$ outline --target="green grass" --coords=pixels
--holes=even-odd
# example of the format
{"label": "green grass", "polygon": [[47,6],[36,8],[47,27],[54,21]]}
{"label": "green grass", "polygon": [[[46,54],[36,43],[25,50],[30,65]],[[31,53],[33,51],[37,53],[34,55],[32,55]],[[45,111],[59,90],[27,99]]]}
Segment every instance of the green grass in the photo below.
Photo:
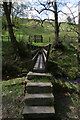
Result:
{"label": "green grass", "polygon": [[[60,40],[64,41],[63,42],[63,46],[64,45],[66,49],[62,51],[58,50],[57,50],[52,53],[50,53],[49,57],[49,61],[52,61],[57,63],[63,70],[64,74],[65,74],[71,78],[76,78],[76,74],[78,70],[78,66],[76,56],[76,52],[72,47],[71,49],[70,43],[74,43],[72,44],[77,47],[78,45],[77,40],[76,42],[77,38],[72,39],[74,38],[71,37],[77,37],[77,36],[76,32],[67,32],[67,28],[69,31],[69,29],[74,27],[74,25],[70,25],[66,23],[62,23],[60,29],[59,36],[60,34]],[[52,27],[52,25],[47,22],[44,22],[43,26],[45,27],[41,27],[40,23],[39,22],[38,20],[36,23],[36,20],[22,19],[18,19],[19,23],[18,27],[20,28],[14,28],[14,33],[18,42],[19,41],[21,40],[25,42],[25,43],[29,42],[29,35],[32,36],[31,41],[32,39],[32,44],[34,45],[41,46],[43,45],[52,44],[55,39],[55,34],[54,27]],[[3,63],[4,65],[4,61],[10,60],[14,60],[15,58],[15,54],[13,54],[13,50],[12,50],[10,41],[5,37],[4,36],[3,43],[2,53],[3,55]],[[33,42],[34,38],[34,35],[42,35],[43,37],[43,43],[35,43]],[[8,30],[7,28],[6,32],[3,28],[2,32],[3,36],[9,35]],[[49,39],[50,37],[50,41],[49,43]],[[61,28],[62,26],[63,30]],[[64,33],[63,31],[64,29]],[[24,71],[23,69],[22,71]]]}
{"label": "green grass", "polygon": [[23,118],[22,113],[23,108],[24,106],[24,102],[22,102],[24,97],[24,85],[19,83],[22,82],[25,80],[25,77],[21,78],[13,79],[7,81],[3,81],[2,84],[2,97],[3,111],[3,118],[8,118],[12,119],[10,118],[17,119]]}
{"label": "green grass", "polygon": [[44,77],[42,78],[35,78],[29,81],[34,82],[50,82],[50,80],[48,78]]}
{"label": "green grass", "polygon": [[[75,92],[79,91],[78,88],[80,86],[78,86],[67,81],[63,82],[61,81],[63,80],[59,79],[58,80],[54,78],[55,85],[56,84],[60,86],[65,89],[66,88],[69,90],[74,90]],[[75,82],[76,82],[76,81],[75,80]]]}
{"label": "green grass", "polygon": [[[43,37],[44,42],[49,41],[49,36],[51,40],[51,42],[53,42],[55,37],[54,38],[55,34],[54,27],[52,27],[52,25],[47,22],[44,22],[43,27],[39,24],[41,23],[39,23],[32,19],[33,20],[23,19],[23,22],[21,19],[19,22],[18,28],[19,27],[18,29],[14,28],[14,32],[17,39],[18,41],[19,39],[19,35],[20,33],[20,38],[24,40],[24,41],[28,41],[28,36],[30,35],[34,36],[35,35],[42,35]],[[74,35],[73,32],[66,32],[67,29],[71,29],[69,28],[73,26],[71,26],[66,23],[62,23],[61,26],[64,30],[64,34],[63,31],[60,27],[60,31],[59,36],[60,34],[60,39],[65,40],[67,43],[67,41],[70,42],[70,38],[73,37],[77,37],[77,35],[74,31]],[[9,35],[8,30],[7,28],[7,31],[2,30],[2,33],[4,36]],[[65,37],[64,38],[64,39],[61,38]],[[25,37],[22,36],[27,36]]]}
{"label": "green grass", "polygon": [[[61,69],[62,73],[63,73],[70,78],[75,79],[77,76],[78,69],[78,65],[76,55],[76,51],[72,48],[71,48],[69,44],[65,42],[63,42],[64,48],[64,50],[59,50],[59,49],[52,52],[50,52],[49,59],[49,61],[55,62],[60,68],[63,68]],[[53,66],[52,66],[53,68],[55,67]]]}
{"label": "green grass", "polygon": [[[66,118],[73,120],[71,119],[75,120],[75,117],[79,118],[79,109],[78,109],[80,105],[79,102],[79,96],[77,92],[76,91],[80,92],[79,91],[80,87],[73,84],[71,88],[71,84],[67,83],[69,82],[65,82],[65,86],[64,88],[64,83],[60,80],[56,80],[55,78],[55,81],[53,78],[52,82],[54,80],[53,90],[53,93],[55,97],[54,98],[54,106],[56,111],[55,118],[56,116],[56,120],[61,119],[61,120],[65,120]],[[12,79],[7,81],[2,81],[2,96],[3,112],[3,118],[8,119],[8,118],[10,119],[14,118],[12,119],[18,120],[23,119],[22,113],[24,105],[25,105],[23,100],[24,98],[24,84],[21,84],[21,82],[23,83],[25,79],[25,77],[21,78]],[[36,78],[30,81],[32,82],[36,82],[34,81],[43,82],[41,81],[45,82],[49,82],[47,81],[51,82],[46,78],[39,78],[41,79]],[[73,90],[75,87],[75,92],[71,91],[73,87]],[[68,89],[65,88],[67,87]]]}

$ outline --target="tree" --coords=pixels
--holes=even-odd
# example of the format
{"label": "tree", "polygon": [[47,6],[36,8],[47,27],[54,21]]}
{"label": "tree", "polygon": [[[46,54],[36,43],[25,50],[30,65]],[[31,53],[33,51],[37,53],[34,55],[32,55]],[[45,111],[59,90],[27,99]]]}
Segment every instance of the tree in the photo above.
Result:
{"label": "tree", "polygon": [[[56,0],[55,1],[51,1],[50,0],[46,1],[45,3],[43,3],[39,1],[40,5],[43,7],[40,11],[36,9],[35,9],[39,14],[43,12],[44,11],[49,11],[53,13],[54,13],[54,20],[52,19],[51,18],[50,21],[54,21],[55,23],[55,40],[58,41],[59,39],[59,25],[61,24],[58,24],[58,13],[57,4]],[[46,20],[48,20],[50,19],[46,19],[42,20],[42,22]]]}
{"label": "tree", "polygon": [[16,37],[14,35],[13,28],[13,24],[11,22],[11,17],[10,19],[12,5],[12,2],[7,3],[9,2],[3,2],[3,6],[6,17],[8,26],[9,33],[11,40],[12,45],[15,52],[18,57],[19,55],[18,42],[16,41]]}
{"label": "tree", "polygon": [[12,5],[12,9],[11,13],[12,11],[11,17],[12,15],[12,23],[16,26],[17,23],[18,25],[18,18],[21,17],[28,17],[28,12],[27,14],[26,9],[28,9],[28,5],[22,4],[24,3],[19,4],[16,2],[15,1]]}
{"label": "tree", "polygon": [[79,66],[79,73],[80,71],[80,1],[79,3],[78,9],[79,7],[78,11],[79,9],[78,17],[79,15],[78,20],[78,27],[79,31],[78,38],[78,42],[77,55],[78,66],[79,64],[78,68]]}
{"label": "tree", "polygon": [[[43,2],[42,0],[38,0],[39,4],[40,7],[36,8],[35,10],[40,14],[45,12],[46,10],[47,14],[47,15],[51,13],[49,12],[52,12],[54,17],[54,19],[49,19],[49,16],[48,19],[44,19],[43,18],[42,23],[46,20],[47,21],[53,21],[55,24],[55,28],[54,26],[55,30],[55,41],[57,41],[58,43],[59,39],[59,33],[60,25],[64,22],[59,22],[58,17],[59,19],[59,13],[62,13],[64,16],[65,14],[68,21],[69,22],[74,22],[75,20],[74,13],[70,10],[72,9],[70,8],[74,6],[73,4],[71,7],[69,6],[68,5],[67,3],[69,3],[61,0],[47,0]],[[64,13],[61,8],[63,7],[66,6],[67,10],[68,8],[69,14],[64,11]]]}
{"label": "tree", "polygon": [[70,16],[67,17],[67,22],[70,23],[72,22],[72,20]]}

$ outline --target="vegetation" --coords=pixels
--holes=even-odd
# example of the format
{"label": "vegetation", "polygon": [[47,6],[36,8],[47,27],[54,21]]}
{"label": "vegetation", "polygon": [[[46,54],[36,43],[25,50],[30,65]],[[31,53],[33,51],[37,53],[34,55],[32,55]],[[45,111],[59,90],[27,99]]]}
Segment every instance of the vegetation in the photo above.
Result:
{"label": "vegetation", "polygon": [[[79,108],[78,110],[79,104],[79,89],[77,85],[70,84],[67,82],[63,83],[61,80],[57,81],[57,80],[53,78],[54,79],[50,80],[54,82],[53,92],[54,92],[55,99],[54,103],[56,112],[56,120],[61,119],[61,120],[65,120],[66,118],[71,119],[78,119],[79,117]],[[21,78],[12,79],[7,81],[3,81],[2,85],[2,89],[3,89],[2,93],[3,99],[2,97],[3,107],[3,118],[7,119],[11,119],[12,118],[18,120],[22,119],[23,118],[22,113],[23,108],[24,104],[23,99],[24,101],[24,90],[25,84],[24,86],[25,81],[25,77]],[[32,80],[32,82],[36,80],[36,81],[42,81],[42,79],[36,79],[34,80]],[[47,82],[46,78],[43,79],[45,82]]]}
{"label": "vegetation", "polygon": [[[24,53],[23,59],[16,59],[16,55],[13,50],[10,40],[9,38],[9,40],[5,37],[3,36],[7,36],[9,35],[8,30],[7,28],[6,32],[4,28],[2,32],[3,38],[3,42],[2,42],[3,47],[2,52],[3,58],[3,75],[6,76],[10,76],[11,73],[13,75],[20,74],[24,71],[27,72],[30,70],[27,67],[27,66],[26,60],[30,60],[31,56],[29,51],[31,51],[26,48],[26,45],[29,41],[29,35],[32,36],[31,39],[33,42],[35,33],[37,34],[35,35],[42,35],[43,37],[43,41],[42,43],[38,43],[32,42],[33,45],[37,45],[39,46],[47,44],[52,44],[54,40],[54,29],[50,23],[48,22],[44,22],[44,27],[41,27],[40,22],[41,21],[25,19],[18,18],[18,22],[20,23],[20,27],[18,28],[14,28],[14,33],[18,42],[20,41],[21,45],[23,44],[24,47],[22,47],[20,47],[24,49],[25,48],[25,50],[27,54],[26,55],[23,49],[22,52],[22,56]],[[70,29],[70,26],[72,29],[72,25],[65,23],[64,22],[61,26],[60,31],[60,39],[62,46],[60,49],[56,49],[55,47],[54,51],[52,46],[49,57],[49,62],[56,63],[59,68],[61,68],[59,73],[59,71],[58,70],[59,75],[63,75],[63,74],[71,78],[75,79],[77,77],[78,67],[76,56],[76,50],[70,46],[70,42],[71,43],[76,47],[78,46],[77,40],[78,41],[76,32],[74,32],[74,35],[72,31],[68,32],[65,32]],[[51,72],[54,72],[53,76],[55,74],[54,69],[51,68],[51,67],[49,67]],[[64,30],[64,34],[63,35],[62,29]],[[12,70],[14,72],[9,72]],[[26,62],[26,65],[23,64],[25,64]],[[36,21],[38,22],[35,22]],[[74,28],[74,25],[73,26]],[[54,68],[55,66],[53,67]],[[57,70],[56,71],[57,73]]]}
{"label": "vegetation", "polygon": [[[54,101],[54,105],[56,112],[55,116],[55,120],[67,120],[65,119],[74,120],[78,120],[80,116],[80,109],[79,111],[80,103],[80,85],[77,81],[80,77],[80,31],[78,30],[78,26],[75,22],[75,17],[71,10],[71,6],[69,8],[66,1],[57,2],[57,0],[53,1],[48,0],[44,2],[40,1],[36,2],[34,6],[32,6],[32,3],[28,2],[25,4],[23,3],[19,4],[15,2],[2,2],[2,8],[1,12],[3,13],[2,16],[2,70],[2,105],[3,119],[12,119],[12,118],[17,120],[23,119],[22,113],[24,105],[24,97],[26,90],[26,77],[22,77],[25,75],[32,69],[34,62],[32,59],[34,53],[33,49],[28,45],[31,44],[37,46],[43,46],[48,44],[52,44],[51,47],[46,71],[47,72],[52,74],[52,77],[49,79],[45,77],[46,78],[37,78],[37,77],[31,80],[30,82],[52,82],[53,86]],[[36,10],[39,14],[45,11],[44,16],[50,14],[48,13],[52,12],[54,16],[54,19],[47,19],[43,18],[43,20],[35,19],[27,19],[29,16],[28,10],[32,12],[32,11]],[[67,23],[65,22],[59,22],[58,20],[58,16],[61,12],[67,15]],[[35,42],[35,35],[42,35],[43,39],[43,42]],[[67,7],[71,13],[71,15],[63,12],[62,9],[63,5]],[[72,80],[76,82],[74,84]],[[80,22],[80,17],[79,19],[79,24]],[[40,8],[38,7],[36,6],[40,6]],[[73,6],[74,7],[75,3]],[[24,18],[19,18],[22,17]]]}
{"label": "vegetation", "polygon": [[24,76],[23,78],[19,78],[13,79],[7,81],[3,81],[2,84],[2,101],[3,107],[2,105],[3,109],[2,107],[3,115],[3,119],[9,119],[13,118],[14,119],[18,119],[16,120],[23,118],[22,116],[22,112],[24,104],[23,100],[24,98],[24,84],[21,84],[24,82],[25,78]]}

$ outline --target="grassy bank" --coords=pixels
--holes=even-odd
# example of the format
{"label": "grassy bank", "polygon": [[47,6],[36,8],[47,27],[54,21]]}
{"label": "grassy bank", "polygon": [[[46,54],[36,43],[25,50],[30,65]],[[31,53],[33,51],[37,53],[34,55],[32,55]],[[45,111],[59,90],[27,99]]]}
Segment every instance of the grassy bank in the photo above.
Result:
{"label": "grassy bank", "polygon": [[18,78],[6,81],[3,81],[2,84],[2,110],[3,118],[6,119],[12,119],[10,118],[18,119],[23,118],[22,113],[22,112],[24,105],[23,99],[24,97],[24,84],[21,83],[25,80],[24,76],[23,78]]}
{"label": "grassy bank", "polygon": [[[56,112],[55,117],[56,120],[63,120],[67,119],[72,120],[79,120],[79,107],[80,105],[79,96],[78,92],[80,87],[75,86],[75,88],[73,84],[72,83],[72,88],[71,88],[69,83],[64,83],[64,84],[60,81],[62,80],[58,81],[53,79],[52,81],[54,81],[53,89],[54,99],[54,104]],[[21,78],[19,78],[6,81],[3,81],[2,84],[2,96],[3,112],[3,118],[8,119],[12,119],[12,118],[16,120],[18,119],[19,120],[23,118],[22,113],[24,105],[24,100],[23,102],[24,96],[24,83],[25,77]],[[33,78],[32,82],[39,81],[48,82],[49,80],[45,78],[43,79],[36,79],[38,78],[34,79]],[[72,89],[76,90],[73,93]]]}

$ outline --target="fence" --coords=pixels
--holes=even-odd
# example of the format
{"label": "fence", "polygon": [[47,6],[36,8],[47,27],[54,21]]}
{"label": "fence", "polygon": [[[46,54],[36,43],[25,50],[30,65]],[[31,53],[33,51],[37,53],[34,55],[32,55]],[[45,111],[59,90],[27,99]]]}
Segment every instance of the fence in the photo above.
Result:
{"label": "fence", "polygon": [[[14,35],[16,36],[16,40],[19,41],[23,40],[25,43],[31,43],[32,45],[32,42],[36,42],[34,43],[41,42],[54,42],[52,41],[56,39],[55,38],[47,37],[47,41],[44,35],[44,40],[42,35],[32,35],[34,36],[22,34],[16,34],[18,35]],[[77,43],[78,41],[78,37],[74,36],[76,37],[66,36],[60,36],[59,40],[60,38],[60,40],[65,42],[68,43],[74,43],[72,42]],[[2,34],[1,39],[2,37],[2,41],[10,41],[10,37],[8,36],[3,36]]]}
{"label": "fence", "polygon": [[[21,35],[23,34],[19,34],[15,35],[17,41],[19,41],[23,40],[24,42],[28,42],[29,35],[23,35],[25,34]],[[2,35],[1,36],[2,41],[11,41],[10,38],[9,34],[8,36]]]}
{"label": "fence", "polygon": [[4,41],[6,39],[8,41],[10,41],[10,37],[8,36],[1,36],[2,41]]}

